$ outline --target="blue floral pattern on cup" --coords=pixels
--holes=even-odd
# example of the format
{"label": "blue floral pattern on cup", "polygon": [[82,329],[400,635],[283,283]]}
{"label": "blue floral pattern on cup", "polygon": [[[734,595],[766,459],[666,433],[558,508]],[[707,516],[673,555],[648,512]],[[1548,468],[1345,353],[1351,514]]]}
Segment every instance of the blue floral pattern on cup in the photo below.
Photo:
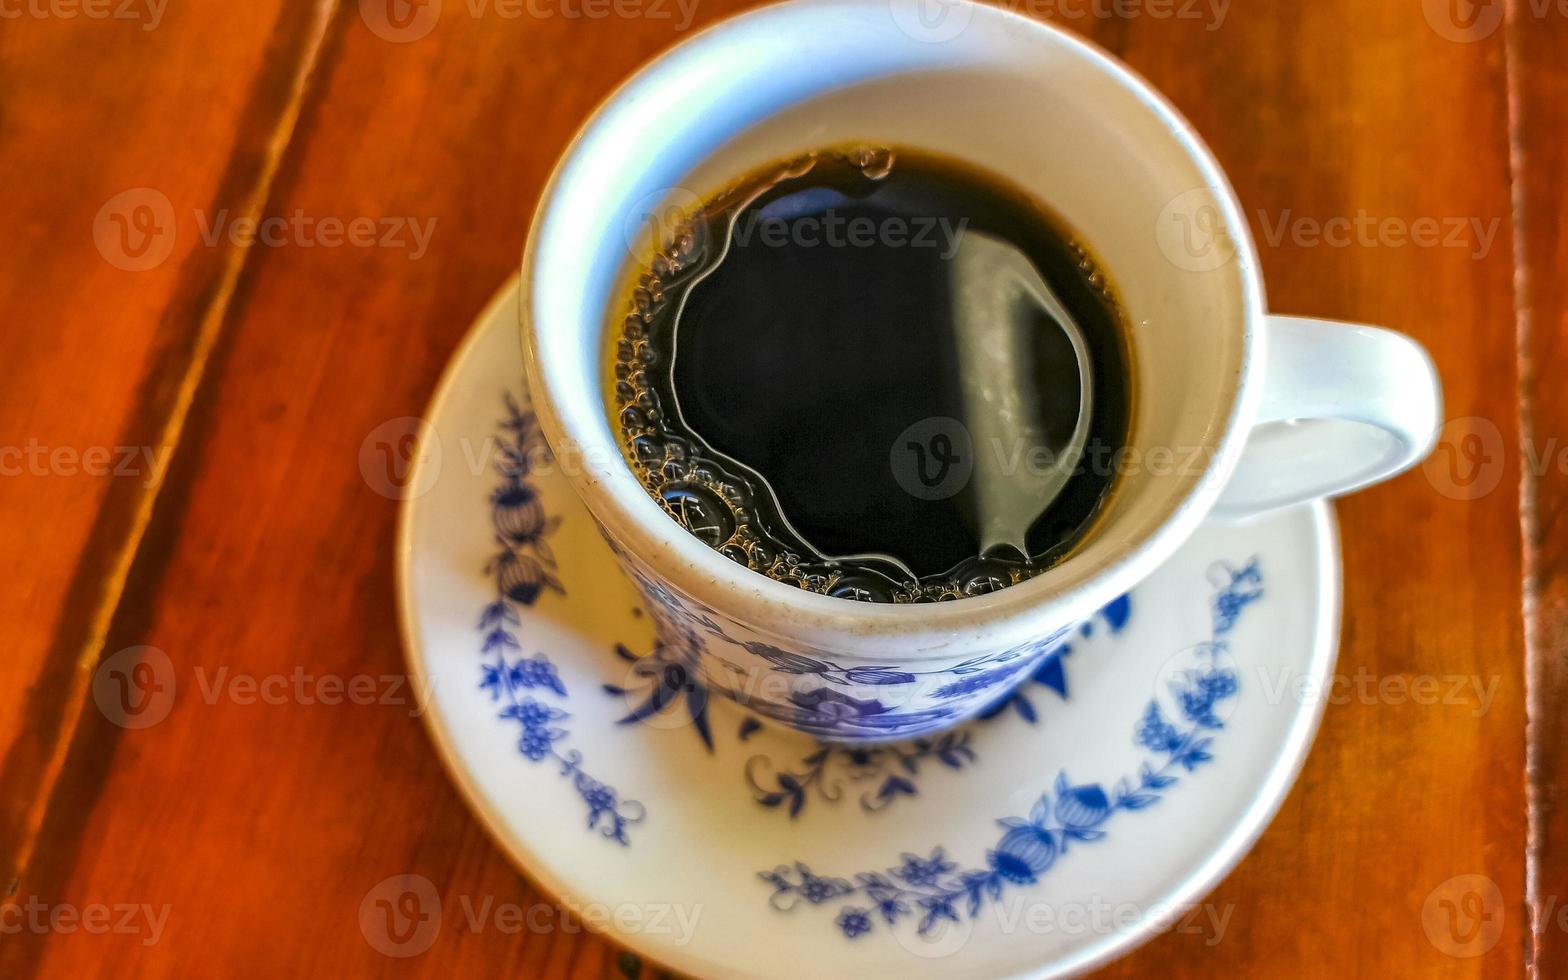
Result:
{"label": "blue floral pattern on cup", "polygon": [[687,669],[710,692],[731,698],[759,715],[831,742],[882,742],[919,737],[944,729],[994,706],[1006,685],[1020,685],[1029,671],[1063,646],[1076,623],[1002,651],[921,669],[900,665],[857,662],[829,651],[783,648],[767,638],[748,634],[736,624],[722,624],[716,611],[674,592],[656,578],[644,564],[605,535],[613,553],[642,596],[655,625],[659,646],[694,651]]}
{"label": "blue floral pattern on cup", "polygon": [[[863,787],[857,798],[863,811],[875,814],[903,797],[918,795],[917,779],[933,765],[957,770],[976,760],[970,729],[963,728],[934,736],[875,746],[846,746],[823,742],[799,760],[781,763],[765,753],[749,757],[743,773],[757,803],[798,816],[810,797],[834,804],[843,799],[845,785]],[[618,722],[623,725],[645,722],[661,713],[684,714],[710,753],[715,745],[708,709],[712,699],[696,664],[700,651],[696,639],[677,626],[674,631],[678,642],[661,644],[641,658],[623,644],[617,646],[618,657],[631,664],[633,686],[604,684],[607,694],[626,699],[631,708]],[[949,685],[977,691],[1004,684],[1027,671],[1022,684],[976,717],[980,723],[1015,715],[1032,725],[1039,715],[1029,689],[1038,684],[1065,700],[1068,694],[1065,664],[1073,649],[1071,642],[1054,647],[1054,652],[1036,664],[1024,655],[981,658],[953,669],[961,676]],[[1131,616],[1131,598],[1124,596],[1112,602],[1078,630],[1081,637],[1089,637],[1102,625],[1110,635],[1122,632]],[[829,662],[775,652],[776,662],[785,663],[791,670],[829,674],[850,672]],[[739,727],[738,737],[743,742],[763,726],[754,718],[746,718]]]}
{"label": "blue floral pattern on cup", "polygon": [[1198,648],[1201,663],[1172,682],[1171,694],[1181,707],[1181,718],[1169,718],[1156,700],[1150,702],[1133,733],[1134,743],[1152,753],[1134,776],[1122,778],[1109,787],[1099,783],[1073,783],[1063,771],[1051,791],[1042,794],[1026,816],[999,819],[1000,834],[981,865],[962,868],[939,845],[925,857],[905,852],[899,865],[855,874],[852,879],[818,874],[801,861],[758,874],[772,889],[770,904],[781,913],[804,905],[838,904],[835,925],[844,937],[855,940],[882,925],[888,928],[913,916],[918,933],[925,935],[945,920],[955,922],[976,917],[987,902],[997,902],[1008,888],[1034,886],[1072,847],[1104,840],[1106,826],[1117,813],[1154,807],[1181,778],[1214,759],[1211,751],[1216,733],[1224,727],[1215,706],[1239,694],[1239,679],[1227,664],[1228,638],[1244,609],[1263,596],[1263,578],[1256,559],[1239,569],[1217,566],[1221,584],[1213,602],[1212,638]]}

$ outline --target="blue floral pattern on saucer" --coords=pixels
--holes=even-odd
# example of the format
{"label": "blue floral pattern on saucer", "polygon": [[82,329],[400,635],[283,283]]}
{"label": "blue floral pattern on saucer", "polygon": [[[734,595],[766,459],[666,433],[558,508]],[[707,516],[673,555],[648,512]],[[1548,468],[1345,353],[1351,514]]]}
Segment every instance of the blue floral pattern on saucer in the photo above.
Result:
{"label": "blue floral pattern on saucer", "polygon": [[483,608],[477,626],[484,638],[480,685],[501,708],[498,716],[519,725],[518,751],[531,762],[555,761],[588,808],[587,827],[628,846],[627,827],[644,819],[645,809],[639,802],[621,799],[614,788],[590,776],[582,767],[582,754],[574,749],[563,751],[557,745],[570,734],[562,724],[571,716],[542,697],[567,698],[567,691],[554,664],[543,652],[524,657],[517,629],[520,623],[518,607],[532,607],[546,592],[565,593],[554,572],[555,560],[545,538],[557,528],[560,519],[546,516],[536,489],[530,482],[530,460],[544,449],[532,412],[522,412],[508,393],[496,468],[503,480],[490,496],[492,526],[499,549],[486,563],[484,572],[494,580],[495,598]]}
{"label": "blue floral pattern on saucer", "polygon": [[999,901],[1007,888],[1034,885],[1074,844],[1098,842],[1107,836],[1103,828],[1117,812],[1145,809],[1158,803],[1180,777],[1213,760],[1211,749],[1215,734],[1225,726],[1216,706],[1239,693],[1237,672],[1228,665],[1228,638],[1244,609],[1263,595],[1263,577],[1256,559],[1238,570],[1221,564],[1213,570],[1220,583],[1212,605],[1212,637],[1196,649],[1196,663],[1171,681],[1171,696],[1181,707],[1181,718],[1169,718],[1157,699],[1150,702],[1133,734],[1135,743],[1153,753],[1133,777],[1123,777],[1108,789],[1099,783],[1074,784],[1063,771],[1051,791],[1042,794],[1026,816],[1000,819],[1001,833],[982,866],[961,869],[939,845],[926,857],[905,853],[899,866],[857,873],[852,879],[817,874],[801,861],[759,873],[761,879],[772,886],[771,906],[787,912],[803,902],[812,906],[843,900],[834,924],[850,940],[872,931],[878,920],[890,927],[913,915],[922,936],[943,922],[976,917],[987,901]]}

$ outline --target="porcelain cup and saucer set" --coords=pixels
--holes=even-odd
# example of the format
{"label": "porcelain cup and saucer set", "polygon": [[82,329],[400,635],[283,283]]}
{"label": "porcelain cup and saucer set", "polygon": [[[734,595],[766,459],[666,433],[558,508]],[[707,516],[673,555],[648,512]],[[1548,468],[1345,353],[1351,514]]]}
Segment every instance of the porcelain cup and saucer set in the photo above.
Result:
{"label": "porcelain cup and saucer set", "polygon": [[[1430,357],[1411,339],[1386,329],[1269,314],[1249,228],[1226,178],[1192,127],[1132,71],[1084,41],[1005,10],[953,0],[794,0],[729,19],[687,39],[638,72],[600,106],[566,151],[540,201],[519,279],[505,285],[455,355],[434,398],[399,532],[399,604],[411,669],[432,695],[426,722],[451,776],[516,866],[570,907],[598,910],[617,941],[670,968],[701,976],[1061,976],[1085,971],[1178,924],[1223,930],[1198,904],[1259,836],[1297,775],[1316,728],[1322,701],[1292,696],[1327,680],[1337,652],[1340,599],[1338,536],[1329,499],[1399,474],[1427,455],[1441,422],[1441,391]],[[1008,178],[1057,210],[1115,274],[1136,352],[1133,439],[1108,510],[1068,559],[1029,580],[989,594],[917,605],[856,602],[792,588],[729,561],[665,515],[623,460],[602,394],[605,337],[629,262],[627,236],[687,186],[711,187],[804,149],[870,139],[942,152]]]}

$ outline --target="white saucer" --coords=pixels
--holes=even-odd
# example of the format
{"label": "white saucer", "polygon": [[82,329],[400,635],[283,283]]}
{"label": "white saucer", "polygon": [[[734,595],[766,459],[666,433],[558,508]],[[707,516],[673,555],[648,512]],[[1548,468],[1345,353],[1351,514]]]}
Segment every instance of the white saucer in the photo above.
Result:
{"label": "white saucer", "polygon": [[447,766],[479,816],[522,870],[629,947],[671,967],[708,977],[1059,976],[1105,962],[1165,927],[1224,928],[1189,911],[1244,854],[1275,811],[1298,771],[1317,725],[1322,690],[1336,655],[1340,584],[1333,511],[1322,502],[1238,527],[1206,527],[1158,574],[1106,611],[994,716],[926,741],[873,750],[825,749],[806,737],[760,724],[720,697],[710,702],[672,655],[629,659],[654,649],[651,624],[565,480],[542,456],[512,453],[530,432],[522,383],[514,281],[497,296],[454,358],[435,398],[403,513],[398,553],[399,602],[411,669],[432,699],[425,718]]}

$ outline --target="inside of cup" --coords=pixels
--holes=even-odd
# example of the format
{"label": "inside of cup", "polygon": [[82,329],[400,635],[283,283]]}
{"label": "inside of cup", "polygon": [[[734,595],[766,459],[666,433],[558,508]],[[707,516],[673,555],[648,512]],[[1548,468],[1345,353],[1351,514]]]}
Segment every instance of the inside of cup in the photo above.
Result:
{"label": "inside of cup", "polygon": [[[1160,528],[1213,472],[1237,411],[1250,311],[1261,311],[1250,247],[1222,178],[1178,122],[1115,64],[1079,42],[992,8],[973,6],[957,34],[900,16],[901,2],[832,1],[771,7],[693,39],[636,77],[583,134],[558,177],[533,243],[533,305],[539,368],[565,428],[588,454],[620,460],[603,399],[606,330],[619,321],[633,264],[645,258],[650,219],[675,214],[759,167],[811,150],[860,142],[908,146],[959,158],[1023,187],[1064,219],[1100,260],[1117,290],[1131,333],[1134,403],[1131,443],[1118,461],[1116,489],[1103,516],[1071,559],[1040,577],[1065,584],[1093,573]],[[625,466],[602,477],[634,495],[643,491]]]}

